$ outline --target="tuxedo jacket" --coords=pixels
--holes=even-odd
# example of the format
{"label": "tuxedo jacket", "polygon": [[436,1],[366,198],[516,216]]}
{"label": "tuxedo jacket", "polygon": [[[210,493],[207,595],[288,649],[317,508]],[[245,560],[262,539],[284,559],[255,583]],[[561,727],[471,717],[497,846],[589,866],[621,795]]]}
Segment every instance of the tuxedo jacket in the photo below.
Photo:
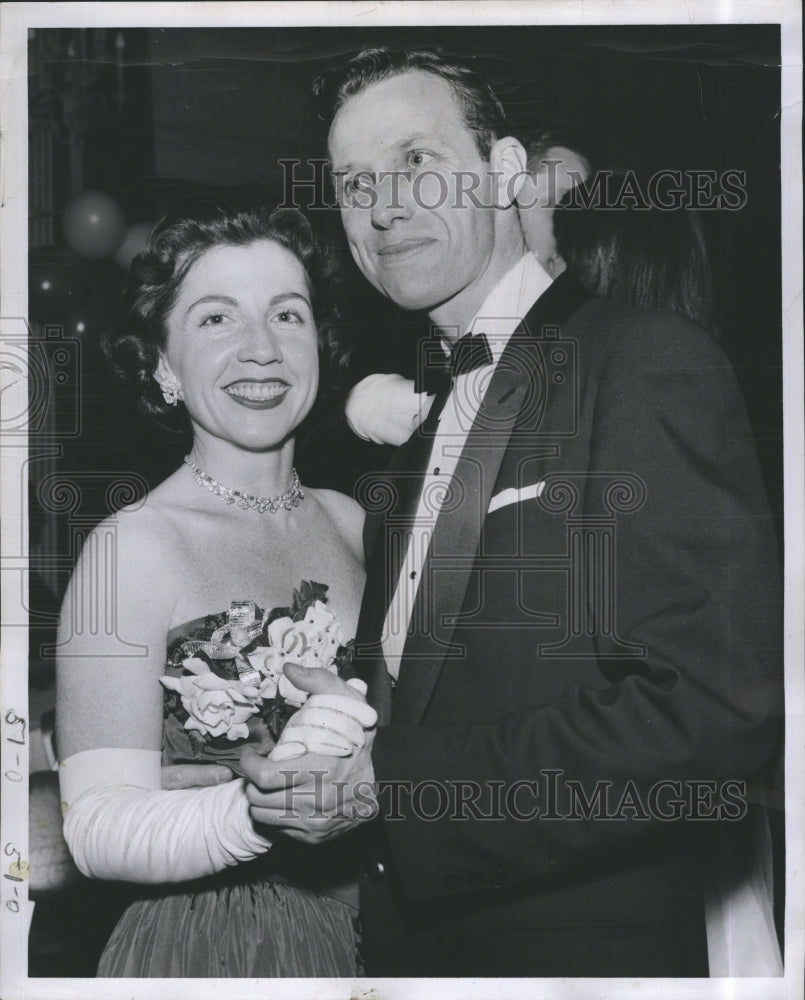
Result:
{"label": "tuxedo jacket", "polygon": [[396,686],[392,686],[379,641],[430,450],[421,431],[399,450],[387,473],[364,485],[369,576],[358,632],[358,664],[380,718],[372,753],[383,818],[369,825],[361,883],[361,912],[367,973],[376,976],[707,976],[702,880],[715,855],[738,850],[746,806],[742,782],[755,782],[775,748],[782,711],[781,606],[775,537],[742,399],[724,353],[706,332],[671,313],[630,308],[591,298],[567,274],[552,284],[521,323],[499,362],[456,468],[452,489],[435,523]]}

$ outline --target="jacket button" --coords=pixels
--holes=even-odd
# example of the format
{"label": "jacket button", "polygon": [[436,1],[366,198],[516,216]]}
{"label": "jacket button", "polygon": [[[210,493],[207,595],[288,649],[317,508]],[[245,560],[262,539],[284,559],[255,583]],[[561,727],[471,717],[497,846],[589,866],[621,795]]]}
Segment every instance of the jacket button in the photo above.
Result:
{"label": "jacket button", "polygon": [[385,866],[380,860],[372,860],[366,864],[365,872],[368,878],[373,881],[381,881],[385,876]]}

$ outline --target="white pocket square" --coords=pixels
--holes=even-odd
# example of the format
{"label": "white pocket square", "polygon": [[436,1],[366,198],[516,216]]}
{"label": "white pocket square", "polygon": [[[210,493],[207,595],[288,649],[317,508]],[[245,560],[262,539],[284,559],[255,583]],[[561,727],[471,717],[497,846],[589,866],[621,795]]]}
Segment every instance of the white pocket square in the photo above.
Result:
{"label": "white pocket square", "polygon": [[519,503],[527,500],[534,499],[540,496],[544,489],[545,485],[544,480],[540,482],[520,488],[509,488],[500,492],[491,499],[488,509],[489,515],[496,510],[511,504]]}

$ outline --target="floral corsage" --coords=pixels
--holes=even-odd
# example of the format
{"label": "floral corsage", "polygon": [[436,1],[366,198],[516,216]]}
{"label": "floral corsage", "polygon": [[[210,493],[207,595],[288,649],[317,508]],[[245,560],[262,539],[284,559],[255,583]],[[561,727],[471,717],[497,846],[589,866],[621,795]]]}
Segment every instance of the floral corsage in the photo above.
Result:
{"label": "floral corsage", "polygon": [[159,679],[164,687],[164,752],[171,762],[219,762],[231,767],[239,761],[240,747],[248,740],[268,749],[276,743],[288,719],[307,699],[307,693],[295,687],[283,673],[284,663],[328,670],[348,680],[352,675],[353,641],[345,642],[344,633],[334,614],[325,605],[328,586],[305,580],[293,594],[292,605],[263,612],[253,601],[233,601],[228,613],[207,618],[207,626],[170,649],[167,667],[170,672]]}

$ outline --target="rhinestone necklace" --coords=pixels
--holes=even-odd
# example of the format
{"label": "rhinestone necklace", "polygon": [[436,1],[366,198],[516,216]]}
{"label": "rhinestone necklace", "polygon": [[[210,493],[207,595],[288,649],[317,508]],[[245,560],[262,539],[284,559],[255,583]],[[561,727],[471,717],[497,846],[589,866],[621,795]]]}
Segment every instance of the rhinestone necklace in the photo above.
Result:
{"label": "rhinestone necklace", "polygon": [[267,512],[274,514],[280,509],[289,510],[297,507],[304,496],[297,471],[293,468],[291,486],[285,493],[270,497],[259,497],[226,487],[204,472],[192,462],[189,455],[184,457],[183,461],[191,470],[198,485],[203,487],[227,504],[233,504],[243,510],[254,509],[261,513]]}

